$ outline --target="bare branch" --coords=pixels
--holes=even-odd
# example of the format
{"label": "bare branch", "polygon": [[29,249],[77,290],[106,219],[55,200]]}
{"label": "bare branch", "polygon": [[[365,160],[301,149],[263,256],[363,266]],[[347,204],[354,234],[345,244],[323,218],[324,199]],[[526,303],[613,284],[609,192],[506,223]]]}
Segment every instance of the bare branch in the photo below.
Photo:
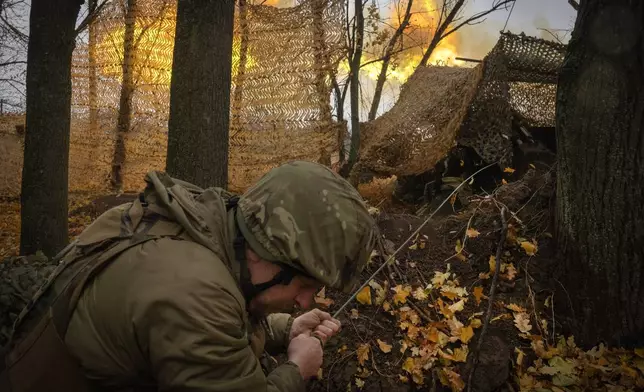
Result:
{"label": "bare branch", "polygon": [[[452,29],[444,33],[441,37],[442,39],[448,36],[462,27],[466,25],[473,25],[479,23],[478,20],[501,8],[506,6],[511,3],[513,3],[517,0],[504,0],[497,3],[493,4],[493,6],[489,9],[476,14],[462,22]],[[478,23],[472,23],[476,21]]]}
{"label": "bare branch", "polygon": [[78,35],[84,31],[100,14],[107,4],[109,0],[104,0],[94,8],[94,9],[89,11],[87,16],[85,18],[79,25],[75,32],[76,35]]}

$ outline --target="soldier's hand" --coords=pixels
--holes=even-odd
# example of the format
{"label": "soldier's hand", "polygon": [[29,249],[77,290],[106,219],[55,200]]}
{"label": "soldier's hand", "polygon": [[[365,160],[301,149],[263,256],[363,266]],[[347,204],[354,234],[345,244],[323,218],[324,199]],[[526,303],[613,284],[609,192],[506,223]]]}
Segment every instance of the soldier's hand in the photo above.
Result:
{"label": "soldier's hand", "polygon": [[304,333],[295,337],[290,341],[287,352],[288,358],[291,362],[295,363],[299,368],[300,373],[303,379],[307,380],[317,375],[319,369],[322,365],[323,355],[322,347],[319,340],[308,334]]}
{"label": "soldier's hand", "polygon": [[292,338],[303,333],[309,334],[313,333],[319,337],[325,343],[329,338],[338,333],[341,327],[341,324],[339,320],[335,319],[328,313],[318,309],[314,309],[306,313],[305,313],[298,317],[293,322],[289,337]]}

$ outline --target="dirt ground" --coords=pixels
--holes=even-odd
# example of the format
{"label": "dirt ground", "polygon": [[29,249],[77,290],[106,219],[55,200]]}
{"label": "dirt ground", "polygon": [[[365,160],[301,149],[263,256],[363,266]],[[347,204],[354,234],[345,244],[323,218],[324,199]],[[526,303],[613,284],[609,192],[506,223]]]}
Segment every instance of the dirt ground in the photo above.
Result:
{"label": "dirt ground", "polygon": [[[383,181],[363,191],[373,208],[383,240],[360,279],[364,283],[399,248],[393,259],[338,316],[343,326],[341,333],[326,343],[324,361],[319,378],[309,383],[309,391],[465,391],[475,358],[479,360],[471,380],[472,391],[571,391],[594,390],[626,391],[644,388],[644,351],[627,352],[602,348],[584,351],[574,345],[574,339],[562,327],[564,318],[555,313],[553,303],[558,286],[554,273],[557,263],[551,230],[554,177],[550,171],[531,171],[524,177],[498,187],[492,194],[468,195],[463,209],[455,212],[448,203],[444,213],[426,222],[427,215],[415,216],[416,207],[403,205],[388,198],[392,182]],[[75,236],[94,219],[109,208],[132,200],[135,194],[113,195],[74,194],[70,196],[70,237]],[[3,258],[16,255],[19,229],[19,202],[15,200],[0,201],[2,232],[0,243]],[[41,265],[43,260],[8,257],[0,267],[3,281],[19,282],[24,293],[30,293],[41,276],[28,269],[28,264]],[[13,319],[25,300],[10,289],[0,293],[4,324]],[[327,290],[316,297],[317,306],[334,314],[348,298],[348,294]],[[497,280],[495,298],[489,306],[495,266],[500,261],[500,272]],[[502,222],[500,212],[504,206],[507,211],[507,235],[502,239]],[[488,318],[490,322],[482,340],[481,335]],[[502,246],[499,259],[495,257],[500,242]]]}

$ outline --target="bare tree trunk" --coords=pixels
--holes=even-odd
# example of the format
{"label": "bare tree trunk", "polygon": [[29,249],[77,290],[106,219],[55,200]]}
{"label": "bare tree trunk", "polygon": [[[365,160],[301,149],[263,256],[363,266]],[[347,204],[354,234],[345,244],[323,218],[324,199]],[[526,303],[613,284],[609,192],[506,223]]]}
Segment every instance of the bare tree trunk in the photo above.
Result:
{"label": "bare tree trunk", "polygon": [[558,170],[556,235],[559,249],[563,255],[565,274],[563,280],[574,310],[576,336],[582,344],[593,345],[600,341],[616,345],[631,346],[644,343],[644,230],[642,226],[644,214],[644,5],[640,0],[582,0],[558,86],[557,115]]}
{"label": "bare tree trunk", "polygon": [[407,6],[402,22],[390,40],[385,50],[383,58],[383,62],[376,84],[370,110],[368,117],[370,121],[375,119],[381,98],[383,88],[386,81],[388,68],[395,47],[407,26],[408,26],[411,15],[411,11],[413,0],[409,0]]}
{"label": "bare tree trunk", "polygon": [[122,80],[119,105],[119,110],[116,137],[112,166],[112,173],[111,184],[114,191],[120,191],[123,183],[123,168],[126,158],[126,148],[125,143],[127,134],[130,130],[132,106],[132,97],[134,90],[133,68],[135,47],[134,42],[134,36],[136,17],[136,0],[127,0],[125,22],[122,74]]}
{"label": "bare tree trunk", "polygon": [[32,0],[29,25],[28,59],[26,81],[26,130],[21,190],[21,231],[20,254],[32,254],[39,250],[51,257],[68,243],[68,167],[71,113],[71,69],[72,55],[75,45],[75,26],[82,0]]}
{"label": "bare tree trunk", "polygon": [[350,83],[351,127],[351,147],[349,155],[348,168],[349,173],[357,161],[360,147],[360,130],[359,107],[359,76],[362,52],[364,32],[364,20],[362,0],[355,0],[355,15],[356,21],[355,48],[351,59],[350,68],[351,76]]}
{"label": "bare tree trunk", "polygon": [[170,104],[167,164],[167,173],[202,187],[220,186],[226,188],[228,177],[228,155],[232,53],[234,10],[234,0],[211,0],[207,1],[187,0],[179,0],[178,5]]}
{"label": "bare tree trunk", "polygon": [[[451,9],[445,20],[440,20],[436,30],[429,45],[422,58],[419,64],[423,66],[426,66],[429,59],[441,40],[448,36],[444,33],[450,25],[454,20],[460,9],[463,7],[465,0],[457,0]],[[446,1],[444,1],[444,7],[446,7]],[[450,31],[451,34],[455,29]]]}

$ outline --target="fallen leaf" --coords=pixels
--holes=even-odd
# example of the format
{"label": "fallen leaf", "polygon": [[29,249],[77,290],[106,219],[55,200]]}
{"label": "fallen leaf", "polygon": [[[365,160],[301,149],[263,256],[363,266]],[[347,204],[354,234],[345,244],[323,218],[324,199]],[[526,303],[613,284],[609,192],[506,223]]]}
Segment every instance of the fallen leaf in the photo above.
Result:
{"label": "fallen leaf", "polygon": [[377,281],[373,280],[369,281],[369,286],[374,289],[375,293],[375,304],[378,305],[382,304],[384,302],[386,295],[385,290]]}
{"label": "fallen leaf", "polygon": [[355,383],[358,388],[361,389],[363,388],[365,383],[364,380],[363,380],[359,378],[355,378]]}
{"label": "fallen leaf", "polygon": [[505,275],[506,279],[511,281],[512,280],[516,277],[517,271],[514,266],[513,263],[509,263],[508,265],[507,263],[505,270],[506,270],[506,274]]}
{"label": "fallen leaf", "polygon": [[351,309],[350,314],[351,312],[350,318],[353,319],[357,319],[359,318],[359,314],[358,310],[354,308],[355,309]]}
{"label": "fallen leaf", "polygon": [[508,183],[505,179],[501,179],[503,180],[501,181],[503,185],[509,184]]}
{"label": "fallen leaf", "polygon": [[372,304],[371,297],[371,290],[369,286],[366,286],[357,294],[356,299],[357,301],[362,304],[370,305]]}
{"label": "fallen leaf", "polygon": [[517,358],[516,362],[519,367],[521,366],[525,355],[525,353],[517,347],[515,347],[515,351],[517,354]]}
{"label": "fallen leaf", "polygon": [[464,167],[465,163],[464,160],[461,159],[460,162],[460,166],[463,167]]}
{"label": "fallen leaf", "polygon": [[483,292],[483,287],[479,286],[473,288],[473,294],[476,300],[477,305],[479,305],[481,303],[481,299],[482,299],[484,295]]}
{"label": "fallen leaf", "polygon": [[513,312],[524,313],[528,311],[524,308],[516,304],[512,303],[508,305],[505,305],[505,309],[506,308],[513,311]]}
{"label": "fallen leaf", "polygon": [[515,172],[515,169],[508,167],[507,166],[504,170],[505,173],[509,173],[511,174]]}
{"label": "fallen leaf", "polygon": [[320,367],[318,370],[317,375],[317,379],[320,380],[323,378],[323,369]]}
{"label": "fallen leaf", "polygon": [[364,362],[368,360],[369,358],[369,354],[370,346],[367,342],[366,344],[362,344],[358,346],[357,351],[357,357],[360,364],[364,366]]}
{"label": "fallen leaf", "polygon": [[395,287],[391,289],[396,293],[393,297],[395,303],[399,304],[406,303],[407,299],[407,298],[410,294],[411,290],[410,286],[403,287],[402,285],[398,285]]}
{"label": "fallen leaf", "polygon": [[475,329],[478,328],[480,328],[482,325],[481,319],[475,318],[470,321],[470,326]]}
{"label": "fallen leaf", "polygon": [[452,300],[455,300],[456,298],[463,297],[467,296],[467,290],[464,288],[454,286],[450,284],[451,285],[444,285],[441,289],[441,294],[446,297]]}
{"label": "fallen leaf", "polygon": [[480,234],[480,232],[475,229],[471,228],[470,228],[466,230],[466,233],[467,237],[471,238],[475,238],[479,236]]}
{"label": "fallen leaf", "polygon": [[347,345],[345,344],[343,344],[342,347],[339,348],[337,352],[340,353],[342,353],[348,349]]}
{"label": "fallen leaf", "polygon": [[[452,370],[445,368],[441,368],[441,372],[444,377],[439,377],[442,383],[446,386],[450,386],[453,391],[460,392],[464,390],[465,384],[460,375]],[[447,382],[443,381],[446,380]]]}
{"label": "fallen leaf", "polygon": [[463,343],[468,343],[473,336],[474,334],[473,328],[470,326],[466,326],[468,327],[463,327],[461,331],[460,338]]}
{"label": "fallen leaf", "polygon": [[525,333],[529,332],[532,328],[530,324],[530,316],[526,313],[516,313],[514,317],[514,323],[517,328],[522,332]]}
{"label": "fallen leaf", "polygon": [[428,296],[426,292],[420,287],[418,287],[412,294],[413,297],[418,300],[424,300],[428,298]]}
{"label": "fallen leaf", "polygon": [[384,301],[386,302],[383,302],[383,309],[386,311],[390,311],[391,307],[390,303],[388,301]]}
{"label": "fallen leaf", "polygon": [[404,362],[402,368],[402,369],[411,374],[413,372],[414,368],[414,360],[412,357],[408,357]]}
{"label": "fallen leaf", "polygon": [[527,241],[522,241],[519,245],[523,248],[527,255],[532,256],[536,254],[537,250],[537,246],[535,243]]}
{"label": "fallen leaf", "polygon": [[435,270],[434,274],[435,274],[431,281],[432,285],[436,286],[437,287],[441,287],[449,278],[451,274],[452,273],[448,272],[443,273]]}
{"label": "fallen leaf", "polygon": [[381,351],[384,353],[388,353],[391,351],[392,345],[390,345],[383,341],[379,339],[377,339],[377,342]]}
{"label": "fallen leaf", "polygon": [[495,273],[496,263],[496,257],[493,255],[491,255],[489,259],[489,270],[491,274],[493,274]]}
{"label": "fallen leaf", "polygon": [[638,348],[634,349],[634,353],[641,358],[644,358],[644,347],[642,348]]}
{"label": "fallen leaf", "polygon": [[415,243],[414,243],[407,248],[410,250],[414,250],[418,249],[418,245]]}
{"label": "fallen leaf", "polygon": [[464,310],[465,300],[462,299],[456,303],[453,304],[449,306],[449,310],[453,313],[454,313]]}
{"label": "fallen leaf", "polygon": [[315,301],[316,303],[325,307],[328,307],[334,303],[333,299],[327,298],[325,296],[325,287],[322,287],[322,288],[315,297]]}

